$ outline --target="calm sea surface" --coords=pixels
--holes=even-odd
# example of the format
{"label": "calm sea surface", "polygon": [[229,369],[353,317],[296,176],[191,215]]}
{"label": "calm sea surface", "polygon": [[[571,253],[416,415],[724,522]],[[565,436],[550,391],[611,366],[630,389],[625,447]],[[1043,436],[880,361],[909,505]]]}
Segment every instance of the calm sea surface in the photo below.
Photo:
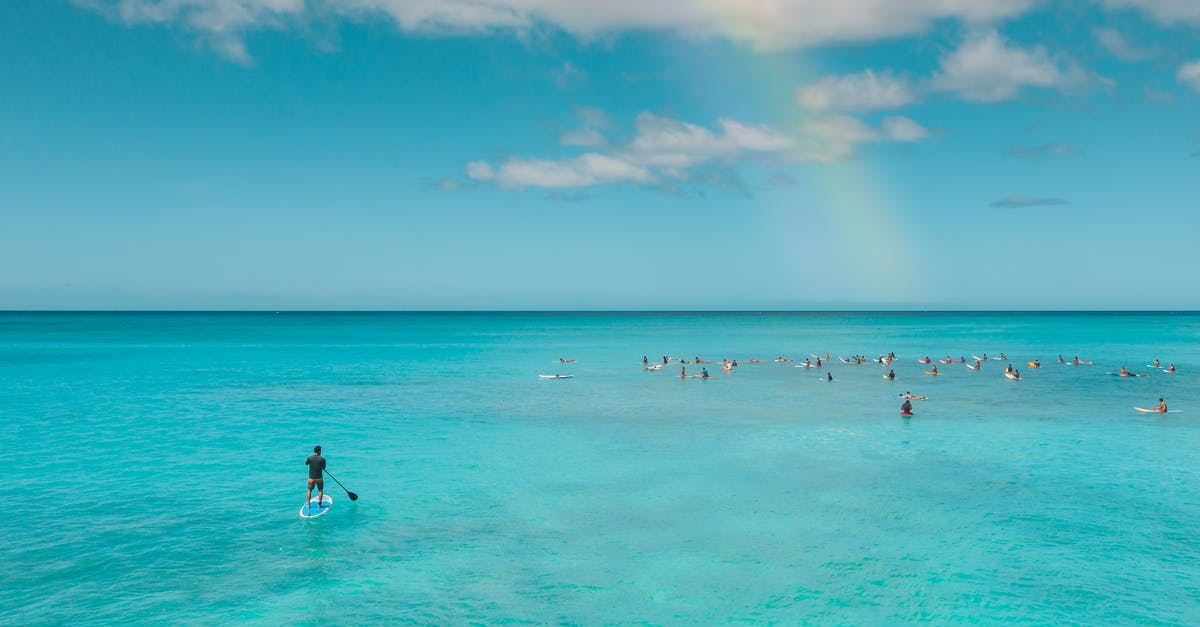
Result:
{"label": "calm sea surface", "polygon": [[[454,623],[476,622],[701,624],[727,621],[886,624],[920,621],[977,623],[1199,624],[1200,606],[1200,314],[76,314],[0,313],[0,433],[5,471],[0,519],[0,623]],[[301,521],[307,453],[321,443],[333,474],[362,498],[353,503],[329,480],[334,507],[324,518]],[[881,366],[835,364],[817,371],[771,361],[780,356],[882,354],[895,351],[897,381],[883,381]],[[979,372],[940,363],[941,377],[924,376],[916,356],[995,356],[1004,351],[1025,380],[1005,380],[1002,362],[987,361]],[[681,379],[677,362],[656,373],[642,369],[642,355],[713,359],[711,380]],[[898,393],[928,394],[911,419],[900,418]],[[1178,414],[1139,414],[1163,397]],[[1156,358],[1178,366],[1174,376],[1146,367]],[[1056,364],[1058,354],[1096,362],[1078,367]],[[1110,377],[1122,364],[1149,377]],[[743,361],[731,374],[719,369],[724,357]]]}

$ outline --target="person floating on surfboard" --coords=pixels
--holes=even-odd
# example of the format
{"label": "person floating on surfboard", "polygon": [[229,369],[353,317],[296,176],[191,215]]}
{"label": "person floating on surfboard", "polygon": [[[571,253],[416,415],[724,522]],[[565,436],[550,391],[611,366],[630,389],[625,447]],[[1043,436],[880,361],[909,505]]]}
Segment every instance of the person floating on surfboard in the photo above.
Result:
{"label": "person floating on surfboard", "polygon": [[912,405],[909,399],[906,398],[903,402],[901,406],[901,416],[912,416]]}
{"label": "person floating on surfboard", "polygon": [[1163,398],[1160,397],[1158,407],[1157,409],[1159,413],[1164,413],[1164,414],[1168,412],[1168,408]]}
{"label": "person floating on surfboard", "polygon": [[321,446],[317,445],[313,448],[314,453],[307,457],[305,464],[309,467],[309,477],[307,483],[307,488],[306,503],[311,501],[311,494],[315,484],[318,489],[318,509],[325,507],[324,503],[323,484],[323,471],[326,465],[326,461],[321,454]]}

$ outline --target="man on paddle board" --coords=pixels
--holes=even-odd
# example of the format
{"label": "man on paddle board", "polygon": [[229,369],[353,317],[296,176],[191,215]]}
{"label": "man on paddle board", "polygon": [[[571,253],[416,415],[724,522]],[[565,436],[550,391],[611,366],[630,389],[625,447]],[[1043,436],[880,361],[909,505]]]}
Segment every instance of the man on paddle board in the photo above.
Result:
{"label": "man on paddle board", "polygon": [[307,483],[308,488],[306,498],[306,503],[311,501],[311,495],[314,484],[318,489],[318,509],[324,507],[323,498],[323,471],[326,465],[326,461],[321,454],[321,445],[316,445],[313,450],[313,454],[307,457],[305,464],[309,467],[309,477]]}

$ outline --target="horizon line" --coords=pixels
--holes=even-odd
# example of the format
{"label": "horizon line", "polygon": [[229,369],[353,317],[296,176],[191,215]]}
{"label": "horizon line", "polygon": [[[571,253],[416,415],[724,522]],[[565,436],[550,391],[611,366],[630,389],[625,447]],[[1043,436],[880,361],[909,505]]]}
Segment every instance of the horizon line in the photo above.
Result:
{"label": "horizon line", "polygon": [[11,314],[857,314],[909,314],[913,313],[980,314],[1085,314],[1100,313],[1123,314],[1200,314],[1200,310],[1188,309],[945,309],[938,308],[918,309],[654,309],[417,309],[8,309],[0,308],[0,315]]}

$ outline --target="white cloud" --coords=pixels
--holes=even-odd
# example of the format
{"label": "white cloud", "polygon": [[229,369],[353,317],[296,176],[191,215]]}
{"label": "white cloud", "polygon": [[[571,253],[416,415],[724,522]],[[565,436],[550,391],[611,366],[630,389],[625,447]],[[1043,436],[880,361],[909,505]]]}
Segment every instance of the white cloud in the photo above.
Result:
{"label": "white cloud", "polygon": [[592,128],[586,127],[584,128],[563,132],[559,137],[560,144],[567,146],[574,146],[595,147],[602,146],[608,142],[602,133]]}
{"label": "white cloud", "polygon": [[602,150],[560,160],[536,160],[513,157],[495,166],[482,161],[468,162],[466,169],[468,178],[511,188],[578,188],[621,183],[650,186],[660,190],[682,190],[664,181],[688,181],[698,185],[736,189],[745,189],[733,168],[749,159],[770,162],[835,162],[854,157],[856,145],[871,142],[913,142],[929,136],[929,131],[907,117],[887,117],[874,127],[853,116],[841,115],[813,118],[790,133],[765,125],[722,119],[712,128],[644,112],[637,116],[633,136],[620,144],[605,143]]}
{"label": "white cloud", "polygon": [[592,107],[577,107],[576,112],[577,116],[588,126],[600,129],[606,129],[612,127],[612,122],[610,116],[604,111],[600,109]]}
{"label": "white cloud", "polygon": [[836,162],[851,158],[855,155],[855,145],[878,142],[912,142],[928,137],[931,132],[909,118],[898,116],[885,118],[878,127],[873,127],[858,118],[846,115],[835,115],[808,119],[802,126],[805,142],[796,156],[798,160],[805,161]]}
{"label": "white cloud", "polygon": [[814,83],[804,86],[797,90],[797,101],[803,107],[811,111],[822,112],[829,110],[856,112],[863,112],[900,107],[916,101],[916,93],[907,80],[895,77],[886,71],[878,74],[869,69],[859,73],[842,76],[827,76]]}
{"label": "white cloud", "polygon": [[179,25],[210,39],[241,39],[249,30],[295,26],[307,20],[336,18],[362,20],[383,17],[396,23],[403,31],[442,35],[505,31],[522,34],[541,24],[564,30],[584,40],[627,30],[647,29],[666,31],[686,36],[722,38],[749,45],[758,50],[780,50],[843,42],[861,42],[922,34],[940,20],[957,20],[976,26],[1023,14],[1035,4],[1035,0],[760,0],[694,0],[671,3],[669,7],[644,0],[425,0],[75,0],[81,4],[112,13],[127,22]]}
{"label": "white cloud", "polygon": [[929,137],[930,133],[928,130],[909,118],[900,116],[886,117],[881,123],[882,139],[899,142],[911,142]]}
{"label": "white cloud", "polygon": [[[716,131],[701,126],[643,112],[636,118],[634,136],[620,145],[611,146],[606,143],[604,152],[591,152],[562,160],[534,160],[511,158],[496,166],[479,161],[469,163],[466,167],[468,177],[478,181],[490,181],[505,187],[575,188],[622,183],[645,185],[658,184],[662,179],[688,180],[693,178],[695,168],[712,164],[728,167],[756,155],[768,155],[782,160],[782,155],[793,148],[792,140],[775,129],[762,125],[754,125],[726,119],[720,120]],[[721,172],[700,172],[700,180],[709,183],[732,180]]]}
{"label": "white cloud", "polygon": [[467,172],[470,178],[481,181],[493,181],[508,188],[540,187],[545,188],[576,188],[623,182],[648,183],[656,179],[649,170],[619,158],[595,153],[587,153],[574,158],[560,161],[510,158],[496,168],[481,162],[468,163]]}
{"label": "white cloud", "polygon": [[1200,92],[1200,60],[1195,61],[1183,64],[1178,71],[1176,77],[1177,81],[1183,84],[1188,85],[1195,91]]}
{"label": "white cloud", "polygon": [[941,60],[940,70],[931,77],[930,86],[936,90],[956,93],[964,99],[988,103],[1010,99],[1016,96],[1022,87],[1037,87],[1064,91],[1078,89],[1105,80],[1088,74],[1076,66],[1064,63],[1052,57],[1043,46],[1025,49],[1012,45],[994,30],[986,30],[969,35],[960,46]]}
{"label": "white cloud", "polygon": [[1107,28],[1094,28],[1092,32],[1097,41],[1117,59],[1128,62],[1134,62],[1145,61],[1158,55],[1159,51],[1155,49],[1143,49],[1132,45],[1118,30]]}
{"label": "white cloud", "polygon": [[586,81],[587,77],[587,73],[576,66],[571,61],[565,61],[561,67],[552,70],[551,74],[560,89],[567,89],[572,86]]}
{"label": "white cloud", "polygon": [[1181,23],[1193,25],[1200,25],[1200,3],[1195,0],[1101,0],[1102,4],[1111,9],[1136,9],[1146,13],[1159,22],[1165,24],[1172,24]]}
{"label": "white cloud", "polygon": [[491,165],[486,162],[480,161],[473,161],[466,164],[466,172],[469,178],[482,181],[490,181],[495,177],[495,173]]}

